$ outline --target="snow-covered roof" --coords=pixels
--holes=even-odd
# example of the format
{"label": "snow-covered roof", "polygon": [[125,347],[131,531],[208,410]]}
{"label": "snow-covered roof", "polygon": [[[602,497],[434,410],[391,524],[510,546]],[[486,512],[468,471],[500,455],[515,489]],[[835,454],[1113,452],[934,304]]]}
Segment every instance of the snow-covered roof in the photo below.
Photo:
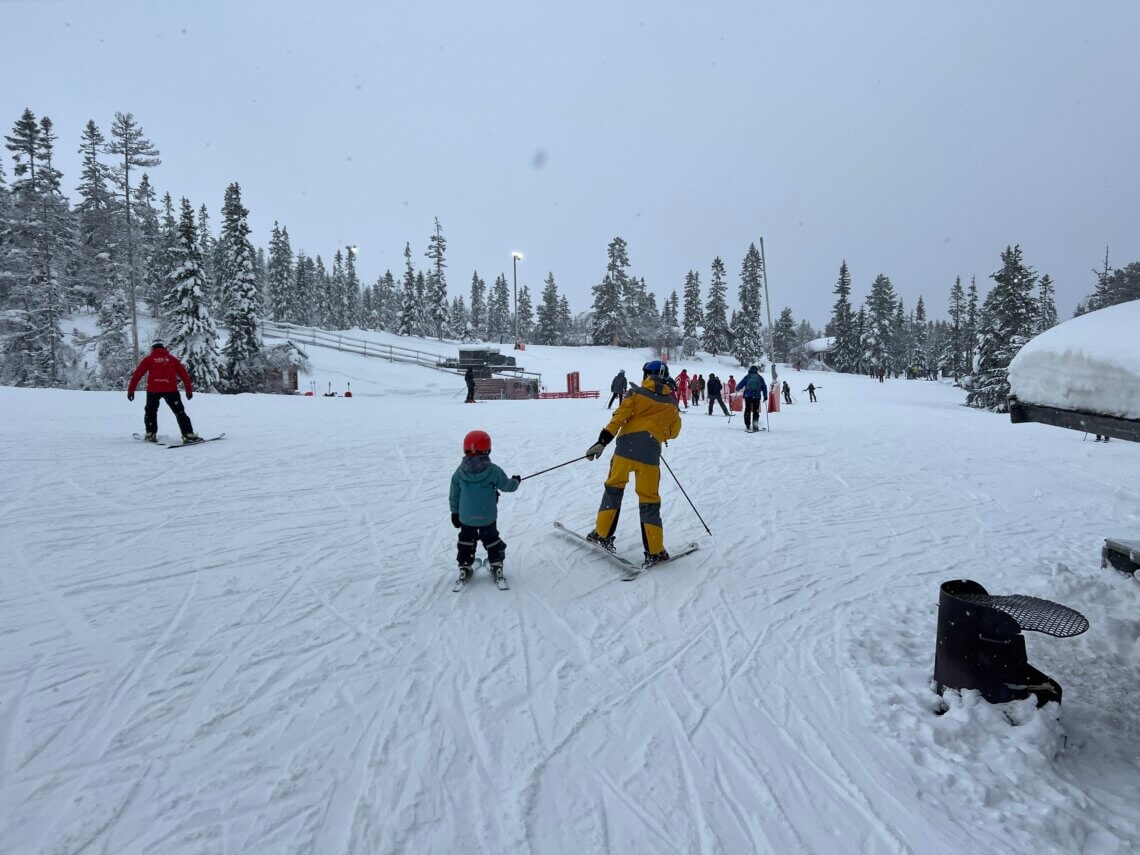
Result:
{"label": "snow-covered roof", "polygon": [[1140,419],[1140,299],[1099,310],[1064,322],[1038,335],[1025,345],[1010,364],[1009,377],[1012,393],[1024,402],[1132,419]]}
{"label": "snow-covered roof", "polygon": [[834,347],[835,337],[821,337],[807,342],[804,346],[805,350],[810,353],[821,353],[828,352]]}

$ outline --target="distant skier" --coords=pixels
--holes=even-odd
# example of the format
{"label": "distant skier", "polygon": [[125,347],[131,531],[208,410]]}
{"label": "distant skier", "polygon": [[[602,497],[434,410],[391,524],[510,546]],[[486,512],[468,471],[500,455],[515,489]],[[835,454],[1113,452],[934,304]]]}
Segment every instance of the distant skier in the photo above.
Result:
{"label": "distant skier", "polygon": [[707,382],[706,389],[707,393],[708,413],[711,417],[713,413],[713,404],[718,403],[726,416],[730,415],[729,411],[724,402],[721,396],[722,384],[720,380],[714,373],[710,373]]}
{"label": "distant skier", "polygon": [[786,380],[782,384],[782,390],[784,398],[784,402],[787,404],[791,404],[792,400],[790,388]]}
{"label": "distant skier", "polygon": [[767,401],[768,391],[763,377],[759,372],[758,366],[754,365],[749,368],[748,373],[741,381],[738,387],[743,393],[744,401],[744,421],[746,431],[755,432],[760,431],[759,424],[760,404]]}
{"label": "distant skier", "polygon": [[738,384],[731,373],[726,383],[726,384],[730,398],[735,392]]}
{"label": "distant skier", "polygon": [[687,411],[689,404],[690,379],[686,369],[682,369],[676,380],[676,389],[679,402],[684,404]]}
{"label": "distant skier", "polygon": [[[801,391],[805,391],[809,393],[809,400],[813,403],[817,401],[816,394],[816,388],[813,383],[810,382],[807,388]],[[785,389],[788,387],[785,381]]]}
{"label": "distant skier", "polygon": [[186,391],[187,400],[192,399],[193,393],[191,378],[182,363],[166,350],[164,343],[156,339],[152,344],[152,351],[141,360],[130,378],[127,395],[129,401],[133,401],[136,389],[142,377],[147,374],[147,388],[144,415],[145,441],[157,443],[157,414],[160,401],[165,400],[177,419],[183,442],[190,443],[202,441],[201,437],[194,433],[191,421],[184,408],[178,388],[178,380],[181,379]]}
{"label": "distant skier", "polygon": [[473,368],[469,365],[465,372],[464,377],[467,389],[467,395],[465,403],[475,403],[475,384]]}
{"label": "distant skier", "polygon": [[692,403],[694,407],[698,406],[704,386],[704,380],[699,374],[690,379],[690,387]]}
{"label": "distant skier", "polygon": [[620,404],[623,399],[628,386],[628,382],[623,368],[615,376],[611,382],[611,397],[606,407],[608,411],[616,400]]}
{"label": "distant skier", "polygon": [[644,378],[640,386],[633,386],[607,426],[600,432],[598,441],[587,450],[586,457],[592,461],[601,456],[606,445],[617,439],[594,531],[586,539],[612,550],[623,495],[631,474],[635,475],[645,562],[648,567],[669,557],[664,545],[659,492],[661,443],[680,435],[681,419],[668,384],[668,366],[658,359],[643,365]]}
{"label": "distant skier", "polygon": [[491,441],[490,435],[481,430],[472,430],[463,439],[464,457],[451,479],[449,497],[452,525],[458,529],[457,559],[460,574],[458,582],[465,583],[472,575],[477,543],[481,541],[487,553],[491,574],[497,584],[504,581],[503,568],[506,545],[502,540],[497,529],[497,507],[499,492],[515,492],[521,483],[520,476],[507,477],[502,469],[490,461]]}

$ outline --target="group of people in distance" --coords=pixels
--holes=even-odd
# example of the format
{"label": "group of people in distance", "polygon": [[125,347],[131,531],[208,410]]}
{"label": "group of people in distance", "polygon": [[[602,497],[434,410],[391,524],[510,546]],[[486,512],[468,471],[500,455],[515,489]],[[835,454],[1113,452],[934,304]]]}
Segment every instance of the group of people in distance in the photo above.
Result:
{"label": "group of people in distance", "polygon": [[[729,397],[740,391],[743,399],[745,429],[750,432],[759,431],[760,404],[767,401],[768,391],[767,385],[758,366],[753,365],[739,383],[731,373],[726,381],[722,381],[715,373],[709,372],[707,379],[699,374],[691,375],[683,368],[676,377],[667,377],[665,381],[672,399],[678,408],[690,409],[690,400],[693,407],[698,406],[703,398],[707,404],[707,414],[711,416],[715,405],[719,405],[724,416],[730,415],[730,411],[724,400],[723,394],[726,389]],[[620,404],[630,387],[623,369],[611,381],[611,397],[606,408],[610,409],[616,400]],[[785,381],[784,387],[790,399],[790,394]]]}

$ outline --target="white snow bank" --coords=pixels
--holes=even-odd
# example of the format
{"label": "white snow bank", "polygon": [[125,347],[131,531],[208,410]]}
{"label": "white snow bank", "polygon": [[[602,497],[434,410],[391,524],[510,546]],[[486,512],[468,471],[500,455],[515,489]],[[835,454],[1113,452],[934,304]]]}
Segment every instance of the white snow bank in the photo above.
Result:
{"label": "white snow bank", "polygon": [[810,353],[823,353],[828,352],[834,347],[835,341],[835,337],[822,337],[809,341],[804,345],[804,349]]}
{"label": "white snow bank", "polygon": [[1012,393],[1024,402],[1140,420],[1140,301],[1132,301],[1096,311],[1067,321],[1033,338],[1010,363],[1009,376]]}

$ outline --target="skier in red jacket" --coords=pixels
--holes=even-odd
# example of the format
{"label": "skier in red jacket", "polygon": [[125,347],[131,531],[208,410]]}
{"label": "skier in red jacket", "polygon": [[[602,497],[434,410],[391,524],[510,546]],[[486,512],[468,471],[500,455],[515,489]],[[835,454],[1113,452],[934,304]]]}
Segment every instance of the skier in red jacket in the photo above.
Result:
{"label": "skier in red jacket", "polygon": [[127,397],[129,401],[133,401],[136,388],[144,374],[148,375],[145,407],[144,411],[145,441],[157,442],[157,414],[160,400],[165,400],[177,419],[183,442],[201,442],[202,438],[194,433],[191,421],[185,410],[178,389],[178,378],[182,379],[188,401],[193,395],[191,379],[182,363],[167,351],[162,341],[157,340],[152,343],[152,352],[143,358],[130,378]]}

